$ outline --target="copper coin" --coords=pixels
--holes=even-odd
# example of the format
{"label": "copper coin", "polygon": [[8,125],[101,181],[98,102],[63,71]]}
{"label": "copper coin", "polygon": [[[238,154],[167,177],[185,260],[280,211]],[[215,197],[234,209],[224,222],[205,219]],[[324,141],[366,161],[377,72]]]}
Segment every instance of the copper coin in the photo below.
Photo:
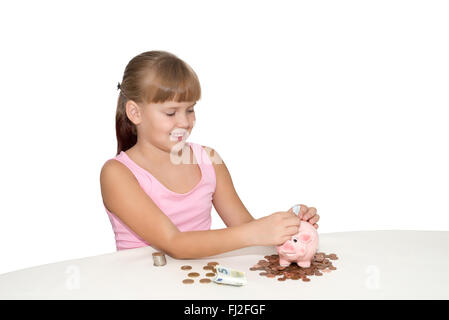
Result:
{"label": "copper coin", "polygon": [[331,265],[329,268],[331,270],[336,270],[337,268]]}
{"label": "copper coin", "polygon": [[187,275],[190,277],[198,277],[200,274],[196,272],[192,272]]}
{"label": "copper coin", "polygon": [[207,264],[207,265],[214,266],[219,265],[219,263],[217,262],[210,262],[208,263]]}
{"label": "copper coin", "polygon": [[206,276],[209,277],[214,277],[215,275],[215,273],[206,273]]}
{"label": "copper coin", "polygon": [[279,281],[284,281],[288,278],[282,277],[277,279]]}
{"label": "copper coin", "polygon": [[321,276],[324,274],[318,271],[316,271],[315,274],[317,276]]}
{"label": "copper coin", "polygon": [[309,278],[305,277],[301,279],[303,280],[301,281],[308,282],[311,280]]}
{"label": "copper coin", "polygon": [[273,278],[276,276],[273,274],[267,274],[266,276],[269,278]]}
{"label": "copper coin", "polygon": [[192,279],[186,279],[182,281],[184,284],[190,284],[194,283],[194,280]]}
{"label": "copper coin", "polygon": [[211,281],[211,280],[207,278],[202,278],[204,279],[200,279],[200,283],[210,283]]}
{"label": "copper coin", "polygon": [[206,270],[213,270],[214,268],[215,267],[211,266],[207,265],[209,266],[204,266],[203,269]]}
{"label": "copper coin", "polygon": [[261,276],[265,276],[269,273],[266,272],[262,272],[258,274]]}
{"label": "copper coin", "polygon": [[192,267],[188,265],[185,265],[180,268],[183,270],[188,270],[192,269]]}

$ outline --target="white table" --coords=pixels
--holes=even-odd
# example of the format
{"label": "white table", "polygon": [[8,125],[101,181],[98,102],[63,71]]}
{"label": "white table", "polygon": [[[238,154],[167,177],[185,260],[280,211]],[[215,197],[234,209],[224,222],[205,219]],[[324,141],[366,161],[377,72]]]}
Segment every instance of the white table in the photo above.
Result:
{"label": "white table", "polygon": [[[276,278],[260,277],[259,272],[248,269],[267,255],[276,254],[275,247],[250,247],[203,259],[187,260],[177,260],[166,255],[167,265],[159,267],[153,266],[152,253],[156,251],[151,247],[126,250],[103,255],[43,265],[0,275],[0,299],[181,299],[236,300],[251,299],[290,300],[313,299],[449,299],[449,232],[443,231],[358,231],[336,233],[320,234],[320,245],[319,250],[327,254],[335,252],[340,259],[332,261],[337,270],[319,276],[310,276],[311,282],[296,280],[277,281]],[[204,279],[206,271],[201,268],[211,261],[216,261],[223,265],[245,272],[248,282],[245,286],[237,287],[212,283],[205,284],[199,283],[197,277],[194,284],[182,284],[188,272],[197,271]],[[189,271],[184,271],[179,268],[187,263],[194,268]]]}

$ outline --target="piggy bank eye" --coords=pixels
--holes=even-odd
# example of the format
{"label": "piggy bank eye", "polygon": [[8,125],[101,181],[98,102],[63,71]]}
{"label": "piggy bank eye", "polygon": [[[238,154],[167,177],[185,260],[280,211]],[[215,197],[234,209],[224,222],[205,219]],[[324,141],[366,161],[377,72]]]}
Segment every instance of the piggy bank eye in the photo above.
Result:
{"label": "piggy bank eye", "polygon": [[293,242],[297,243],[299,241],[295,238],[294,237]]}

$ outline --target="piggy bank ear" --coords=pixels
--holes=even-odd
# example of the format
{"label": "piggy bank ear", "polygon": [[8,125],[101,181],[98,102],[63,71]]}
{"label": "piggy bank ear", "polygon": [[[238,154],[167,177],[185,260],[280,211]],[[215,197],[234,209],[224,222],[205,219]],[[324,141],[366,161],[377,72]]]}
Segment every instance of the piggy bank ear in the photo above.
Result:
{"label": "piggy bank ear", "polygon": [[299,240],[304,243],[308,243],[312,240],[312,236],[308,234],[302,234],[299,236]]}

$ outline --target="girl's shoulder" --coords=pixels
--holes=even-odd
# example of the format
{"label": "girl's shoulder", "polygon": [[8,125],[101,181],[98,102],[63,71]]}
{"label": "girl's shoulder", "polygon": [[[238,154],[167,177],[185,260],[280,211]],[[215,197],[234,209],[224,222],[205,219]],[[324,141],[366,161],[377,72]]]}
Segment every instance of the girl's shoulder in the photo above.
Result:
{"label": "girl's shoulder", "polygon": [[209,157],[209,158],[214,166],[215,165],[222,164],[223,162],[222,158],[221,157],[217,151],[211,147],[202,145],[200,145]]}

